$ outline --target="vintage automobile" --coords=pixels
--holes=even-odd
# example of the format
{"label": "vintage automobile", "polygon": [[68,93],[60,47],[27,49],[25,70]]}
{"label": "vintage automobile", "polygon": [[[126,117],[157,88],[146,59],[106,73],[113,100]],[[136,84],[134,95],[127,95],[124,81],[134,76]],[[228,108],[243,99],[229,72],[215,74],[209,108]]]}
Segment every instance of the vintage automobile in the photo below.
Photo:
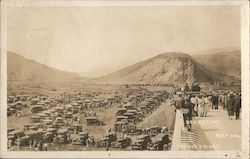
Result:
{"label": "vintage automobile", "polygon": [[77,134],[82,131],[82,125],[80,124],[74,124],[68,128],[69,132],[72,133]]}
{"label": "vintage automobile", "polygon": [[28,136],[24,136],[20,138],[20,140],[21,146],[25,146],[29,145],[30,139],[30,137]]}
{"label": "vintage automobile", "polygon": [[157,126],[152,126],[149,128],[149,132],[148,133],[150,136],[154,136],[161,132],[161,127]]}
{"label": "vintage automobile", "polygon": [[131,143],[132,142],[131,138],[127,137],[125,138],[121,138],[117,139],[117,140],[114,145],[113,147],[116,148],[124,148],[128,147]]}
{"label": "vintage automobile", "polygon": [[8,117],[15,113],[17,111],[13,108],[7,107],[7,115]]}
{"label": "vintage automobile", "polygon": [[55,108],[56,112],[61,113],[63,113],[64,109],[64,107],[60,106],[61,107],[57,107]]}
{"label": "vintage automobile", "polygon": [[97,119],[97,117],[87,117],[86,119],[88,127],[89,126],[102,126],[105,124],[103,122]]}
{"label": "vintage automobile", "polygon": [[48,126],[53,124],[53,120],[48,119],[44,119],[43,121],[42,119],[42,123],[45,127],[49,127]]}
{"label": "vintage automobile", "polygon": [[132,150],[146,150],[148,145],[149,144],[151,143],[151,139],[149,135],[141,135],[139,136],[138,136],[134,143],[132,145]]}
{"label": "vintage automobile", "polygon": [[55,128],[49,128],[45,131],[50,133],[54,136],[57,135],[57,129]]}
{"label": "vintage automobile", "polygon": [[47,114],[41,112],[41,113],[36,114],[36,116],[37,116],[42,120],[46,118],[47,116]]}
{"label": "vintage automobile", "polygon": [[87,132],[79,132],[77,137],[74,137],[72,140],[72,144],[77,145],[86,145],[86,140],[88,139],[89,135],[89,133]]}
{"label": "vintage automobile", "polygon": [[114,125],[114,127],[115,131],[120,132],[124,130],[125,132],[125,128],[128,123],[127,120],[120,120],[122,121],[117,121]]}
{"label": "vintage automobile", "polygon": [[34,115],[32,116],[31,117],[31,121],[32,123],[36,123],[40,122],[41,118],[39,116],[35,115]]}
{"label": "vintage automobile", "polygon": [[64,144],[68,143],[67,137],[68,133],[68,129],[59,129],[57,132],[58,139],[58,143]]}
{"label": "vintage automobile", "polygon": [[135,106],[134,106],[130,103],[126,103],[128,104],[123,105],[124,108],[128,110],[132,110],[136,109]]}
{"label": "vintage automobile", "polygon": [[126,116],[118,116],[116,117],[117,121],[126,120],[129,118]]}
{"label": "vintage automobile", "polygon": [[142,105],[141,104],[140,109],[145,115],[147,113],[146,106],[145,105]]}
{"label": "vintage automobile", "polygon": [[74,105],[69,104],[65,105],[65,107],[66,111],[70,111],[69,112],[73,111],[74,107],[72,106]]}
{"label": "vintage automobile", "polygon": [[31,104],[33,105],[38,103],[39,101],[39,99],[38,98],[35,98],[31,99]]}
{"label": "vintage automobile", "polygon": [[66,112],[64,116],[66,120],[72,119],[73,117],[73,113],[71,112]]}
{"label": "vintage automobile", "polygon": [[77,135],[78,136],[73,136],[71,139],[71,144],[74,145],[83,145],[83,143],[81,141],[79,136]]}
{"label": "vintage automobile", "polygon": [[28,135],[32,141],[35,140],[41,141],[43,138],[43,131],[41,130],[34,130],[36,131],[31,130],[30,131],[26,131],[25,133],[27,137]]}
{"label": "vintage automobile", "polygon": [[130,135],[140,135],[142,132],[142,130],[137,128],[135,124],[128,124],[126,125],[125,126],[125,132]]}
{"label": "vintage automobile", "polygon": [[7,134],[8,133],[15,130],[15,128],[8,128],[7,130]]}
{"label": "vintage automobile", "polygon": [[87,138],[88,140],[89,134],[88,132],[79,132],[78,135],[79,133],[80,140],[83,145],[87,144],[86,143]]}
{"label": "vintage automobile", "polygon": [[22,130],[15,130],[8,133],[8,138],[12,138],[10,139],[15,140],[19,137],[25,136],[24,135],[24,131]]}
{"label": "vintage automobile", "polygon": [[159,134],[152,138],[152,141],[147,148],[149,150],[154,150],[152,151],[159,150],[164,150],[164,145],[168,145],[171,141],[170,142],[169,135],[167,134],[161,134],[163,133]]}
{"label": "vintage automobile", "polygon": [[136,117],[137,116],[133,114],[135,113],[130,113],[126,112],[125,114],[124,112],[124,116],[126,116],[128,121],[129,122],[133,123],[135,121]]}
{"label": "vintage automobile", "polygon": [[127,109],[125,108],[118,108],[117,111],[116,115],[121,116],[126,112],[127,112]]}
{"label": "vintage automobile", "polygon": [[50,117],[52,113],[50,110],[45,110],[47,111],[43,111],[41,112],[47,116],[45,117]]}
{"label": "vintage automobile", "polygon": [[41,128],[41,123],[32,123],[30,124],[29,125],[29,130],[34,130],[35,131]]}
{"label": "vintage automobile", "polygon": [[109,146],[111,146],[111,143],[113,143],[117,140],[117,136],[116,132],[110,132],[104,136],[105,137],[101,139],[100,142],[100,146],[104,147]]}
{"label": "vintage automobile", "polygon": [[44,134],[44,138],[47,140],[44,142],[53,142],[53,138],[57,135],[57,129],[53,128],[48,128]]}
{"label": "vintage automobile", "polygon": [[32,106],[32,111],[31,109],[32,113],[37,113],[43,111],[43,106],[41,105],[36,105]]}
{"label": "vintage automobile", "polygon": [[63,118],[61,117],[57,117],[54,122],[54,126],[57,128],[62,127],[64,124]]}

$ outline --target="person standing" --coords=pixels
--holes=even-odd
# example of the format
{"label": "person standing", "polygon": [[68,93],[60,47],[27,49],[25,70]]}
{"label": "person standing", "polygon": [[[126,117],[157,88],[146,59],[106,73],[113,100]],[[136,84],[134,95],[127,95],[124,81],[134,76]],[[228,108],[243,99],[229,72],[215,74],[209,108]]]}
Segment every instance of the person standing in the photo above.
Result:
{"label": "person standing", "polygon": [[226,101],[226,94],[224,93],[221,95],[220,102],[223,109],[224,110],[225,110],[226,104],[225,105]]}
{"label": "person standing", "polygon": [[188,130],[190,130],[192,126],[192,111],[193,109],[192,104],[189,99],[190,98],[186,98],[185,101],[184,108],[188,110],[187,113],[184,113],[184,125],[187,126],[187,120],[188,122]]}
{"label": "person standing", "polygon": [[237,92],[235,99],[235,114],[236,120],[239,119],[240,115],[241,103],[241,95],[238,93]]}
{"label": "person standing", "polygon": [[8,149],[11,150],[12,150],[12,140],[10,138],[8,141]]}
{"label": "person standing", "polygon": [[208,112],[211,105],[211,103],[207,96],[208,95],[204,95],[204,104],[203,111],[204,115],[203,113],[204,117],[206,117]]}
{"label": "person standing", "polygon": [[183,107],[184,105],[184,97],[183,99],[182,94],[178,94],[178,96],[175,100],[175,105],[176,109],[179,109]]}
{"label": "person standing", "polygon": [[212,96],[211,101],[212,99],[212,109],[218,109],[218,106],[219,98],[217,94],[218,93],[214,93]]}
{"label": "person standing", "polygon": [[229,96],[229,100],[227,102],[227,107],[229,119],[233,120],[232,119],[233,114],[234,116],[235,104],[234,102],[235,102],[233,98],[233,96],[231,93]]}
{"label": "person standing", "polygon": [[29,142],[30,150],[32,149],[32,140],[30,138]]}
{"label": "person standing", "polygon": [[17,139],[16,138],[16,143],[18,147],[18,150],[20,150],[21,146],[21,140],[19,135]]}
{"label": "person standing", "polygon": [[197,99],[198,103],[198,113],[199,117],[203,117],[203,116],[204,112],[203,114],[204,107],[203,109],[204,105],[204,99],[203,99],[201,94],[198,95],[198,101]]}
{"label": "person standing", "polygon": [[194,95],[193,94],[191,98],[190,99],[191,104],[192,102],[193,108],[193,112],[194,116],[198,116],[198,97]]}

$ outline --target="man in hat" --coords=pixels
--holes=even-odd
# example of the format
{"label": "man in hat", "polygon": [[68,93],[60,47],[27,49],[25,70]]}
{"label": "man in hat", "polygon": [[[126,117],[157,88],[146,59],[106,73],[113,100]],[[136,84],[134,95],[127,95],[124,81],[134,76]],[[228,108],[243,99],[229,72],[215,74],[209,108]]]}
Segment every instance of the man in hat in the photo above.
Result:
{"label": "man in hat", "polygon": [[178,96],[175,100],[175,105],[176,109],[179,109],[183,107],[184,105],[184,99],[182,95],[183,94],[178,94]]}
{"label": "man in hat", "polygon": [[188,128],[188,130],[190,130],[192,125],[192,111],[193,109],[192,104],[189,99],[190,98],[185,98],[184,108],[187,109],[187,112],[183,113],[184,119],[184,125],[187,126],[187,123],[186,123],[188,119],[188,125],[189,123]]}
{"label": "man in hat", "polygon": [[238,93],[237,92],[235,99],[235,114],[236,120],[239,119],[241,106],[241,95]]}
{"label": "man in hat", "polygon": [[219,98],[217,93],[214,93],[212,96],[211,101],[212,99],[212,109],[218,109],[218,106]]}
{"label": "man in hat", "polygon": [[235,106],[235,101],[232,93],[231,95],[230,93],[229,98],[229,99],[227,103],[227,107],[229,119],[233,120],[232,119],[233,114],[234,116]]}

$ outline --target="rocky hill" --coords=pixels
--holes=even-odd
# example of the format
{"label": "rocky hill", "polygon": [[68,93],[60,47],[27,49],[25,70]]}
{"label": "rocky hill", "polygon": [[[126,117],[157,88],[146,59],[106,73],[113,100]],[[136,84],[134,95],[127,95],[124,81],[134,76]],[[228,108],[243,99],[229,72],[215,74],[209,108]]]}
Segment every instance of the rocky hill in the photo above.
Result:
{"label": "rocky hill", "polygon": [[135,64],[121,70],[117,72],[101,77],[96,79],[97,82],[109,83],[126,84],[126,83],[131,84],[138,83],[145,84],[149,83],[153,84],[166,83],[181,83],[185,82],[189,83],[198,82],[207,82],[220,81],[219,74],[215,73],[212,71],[207,69],[190,56],[186,54],[171,52],[173,53],[165,53]]}

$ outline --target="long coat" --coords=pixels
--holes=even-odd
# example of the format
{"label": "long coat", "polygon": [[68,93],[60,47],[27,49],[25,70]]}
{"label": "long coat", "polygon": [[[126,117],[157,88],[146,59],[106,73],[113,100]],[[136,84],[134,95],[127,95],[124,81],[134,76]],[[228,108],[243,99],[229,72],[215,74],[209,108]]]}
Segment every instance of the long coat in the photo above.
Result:
{"label": "long coat", "polygon": [[199,116],[203,116],[204,110],[204,99],[202,98],[198,98],[198,112]]}
{"label": "long coat", "polygon": [[204,98],[204,113],[207,113],[208,112],[211,105],[211,101],[207,98]]}
{"label": "long coat", "polygon": [[235,107],[234,99],[229,99],[227,102],[227,106],[228,114],[229,116],[233,116],[234,115]]}

